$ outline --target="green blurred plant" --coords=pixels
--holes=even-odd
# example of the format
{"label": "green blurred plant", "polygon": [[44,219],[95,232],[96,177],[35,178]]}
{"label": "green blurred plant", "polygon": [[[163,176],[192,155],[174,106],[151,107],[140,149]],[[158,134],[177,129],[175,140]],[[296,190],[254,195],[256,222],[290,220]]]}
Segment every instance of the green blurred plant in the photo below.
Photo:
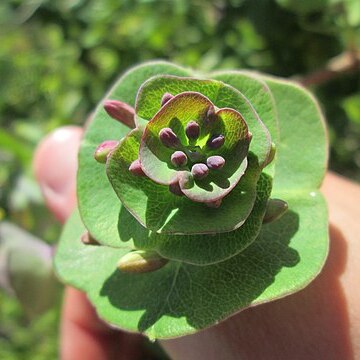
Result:
{"label": "green blurred plant", "polygon": [[[136,0],[103,0],[52,0],[2,0],[0,4],[0,189],[0,218],[12,221],[48,242],[56,241],[60,227],[46,210],[31,172],[31,157],[37,143],[46,133],[60,125],[81,124],[105,90],[120,72],[136,63],[153,58],[163,58],[206,71],[229,68],[250,68],[282,76],[296,76],[303,79],[325,70],[330,76],[320,79],[312,76],[311,86],[321,100],[330,127],[331,147],[330,168],[360,181],[360,151],[359,96],[360,92],[359,65],[355,60],[350,67],[328,71],[328,63],[333,57],[349,52],[356,55],[360,45],[358,0],[301,1],[279,0],[219,0],[210,3],[203,0]],[[312,6],[304,11],[294,8],[294,3]],[[0,312],[6,312],[1,302]],[[19,328],[14,317],[13,326]]]}

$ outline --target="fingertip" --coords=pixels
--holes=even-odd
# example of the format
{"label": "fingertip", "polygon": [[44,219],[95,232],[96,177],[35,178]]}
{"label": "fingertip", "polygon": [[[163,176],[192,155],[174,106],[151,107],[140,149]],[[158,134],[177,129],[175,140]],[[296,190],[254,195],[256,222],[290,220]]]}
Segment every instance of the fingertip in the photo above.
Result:
{"label": "fingertip", "polygon": [[72,211],[76,203],[76,183],[77,161],[77,156],[83,131],[81,127],[75,126],[65,126],[57,129],[46,136],[38,145],[34,155],[33,166],[35,176],[38,181],[46,203],[49,208],[61,222],[65,221]]}

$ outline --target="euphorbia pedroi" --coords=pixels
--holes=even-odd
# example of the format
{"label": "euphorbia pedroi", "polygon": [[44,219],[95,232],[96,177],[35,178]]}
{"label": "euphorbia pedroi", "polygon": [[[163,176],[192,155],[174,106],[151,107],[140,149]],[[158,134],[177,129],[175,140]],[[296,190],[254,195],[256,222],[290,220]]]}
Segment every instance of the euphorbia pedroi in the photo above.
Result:
{"label": "euphorbia pedroi", "polygon": [[256,73],[229,71],[194,76],[191,71],[166,62],[149,62],[134,68],[122,76],[100,103],[85,133],[79,156],[78,189],[79,208],[65,228],[56,257],[57,272],[64,281],[86,291],[101,317],[113,325],[131,331],[141,332],[152,338],[169,338],[191,333],[212,325],[245,308],[282,297],[301,289],[314,279],[321,269],[326,257],[328,246],[326,205],[318,190],[325,172],[327,160],[327,142],[323,120],[317,104],[309,93],[294,83]]}

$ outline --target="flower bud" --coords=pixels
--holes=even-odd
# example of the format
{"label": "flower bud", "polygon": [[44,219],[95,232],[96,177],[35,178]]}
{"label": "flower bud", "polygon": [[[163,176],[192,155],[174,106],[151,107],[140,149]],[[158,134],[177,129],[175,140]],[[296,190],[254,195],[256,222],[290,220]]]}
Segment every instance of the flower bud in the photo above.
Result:
{"label": "flower bud", "polygon": [[169,191],[175,195],[180,196],[184,195],[180,187],[180,186],[179,182],[174,182],[169,185]]}
{"label": "flower bud", "polygon": [[210,106],[207,112],[206,117],[209,123],[215,121],[217,119],[215,107],[214,106]]}
{"label": "flower bud", "polygon": [[263,219],[263,223],[269,223],[279,219],[287,210],[288,209],[288,205],[285,201],[278,199],[269,199],[268,201],[265,215]]}
{"label": "flower bud", "polygon": [[211,149],[217,149],[221,147],[224,143],[225,142],[225,138],[223,134],[222,136],[221,134],[219,135],[215,135],[211,136],[207,142],[207,146]]}
{"label": "flower bud", "polygon": [[155,251],[137,250],[138,251],[133,251],[127,254],[120,259],[117,265],[118,269],[123,272],[132,273],[142,273],[151,272],[157,270],[161,268],[167,264],[168,260],[162,257]]}
{"label": "flower bud", "polygon": [[165,105],[166,103],[174,97],[172,94],[166,92],[163,96],[161,100],[161,106]]}
{"label": "flower bud", "polygon": [[176,148],[180,145],[180,141],[177,136],[173,131],[171,128],[163,128],[159,133],[159,137],[161,142],[167,147],[172,148]]}
{"label": "flower bud", "polygon": [[200,127],[197,122],[193,121],[190,121],[186,126],[186,127],[185,131],[188,138],[192,140],[194,140],[198,138],[200,133]]}
{"label": "flower bud", "polygon": [[104,103],[104,108],[107,113],[114,119],[117,120],[131,128],[135,128],[135,110],[129,105],[123,102],[116,100],[106,100]]}
{"label": "flower bud", "polygon": [[209,171],[208,167],[204,164],[202,163],[198,163],[193,165],[191,172],[194,178],[200,180],[204,178],[208,175]]}
{"label": "flower bud", "polygon": [[225,163],[225,159],[221,156],[220,156],[214,155],[216,156],[212,156],[207,159],[207,165],[210,169],[215,170],[221,169],[224,165]]}
{"label": "flower bud", "polygon": [[99,162],[100,163],[106,163],[108,154],[117,146],[118,142],[119,141],[107,140],[100,144],[96,149],[94,155],[95,160]]}
{"label": "flower bud", "polygon": [[99,243],[89,232],[85,232],[81,237],[81,242],[86,245],[99,245]]}
{"label": "flower bud", "polygon": [[134,175],[139,176],[145,176],[147,175],[143,172],[140,161],[141,160],[137,159],[133,161],[129,167],[129,171]]}
{"label": "flower bud", "polygon": [[187,164],[187,157],[185,153],[181,151],[175,151],[171,156],[171,161],[173,165],[177,167],[181,167]]}

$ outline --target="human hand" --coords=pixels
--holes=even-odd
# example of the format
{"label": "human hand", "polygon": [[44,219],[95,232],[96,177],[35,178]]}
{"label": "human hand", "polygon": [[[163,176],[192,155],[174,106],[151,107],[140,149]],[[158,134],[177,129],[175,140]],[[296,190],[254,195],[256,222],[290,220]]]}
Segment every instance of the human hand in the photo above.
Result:
{"label": "human hand", "polygon": [[[360,264],[356,261],[360,250],[360,224],[357,219],[360,209],[360,187],[334,174],[328,174],[322,188],[328,202],[330,211],[330,232],[331,242],[329,258],[321,274],[304,290],[286,298],[246,310],[215,326],[194,335],[160,342],[173,359],[353,359],[360,358],[360,292],[356,289],[360,279]],[[66,288],[61,329],[61,356],[64,360],[84,358],[89,359],[141,359],[141,336],[112,330],[100,320],[84,294],[72,288]],[[39,146],[35,155],[34,164],[35,173],[43,192],[47,205],[60,221],[65,221],[75,206],[75,177],[77,166],[77,152],[82,132],[80,127],[66,127],[58,130],[48,136]]]}

